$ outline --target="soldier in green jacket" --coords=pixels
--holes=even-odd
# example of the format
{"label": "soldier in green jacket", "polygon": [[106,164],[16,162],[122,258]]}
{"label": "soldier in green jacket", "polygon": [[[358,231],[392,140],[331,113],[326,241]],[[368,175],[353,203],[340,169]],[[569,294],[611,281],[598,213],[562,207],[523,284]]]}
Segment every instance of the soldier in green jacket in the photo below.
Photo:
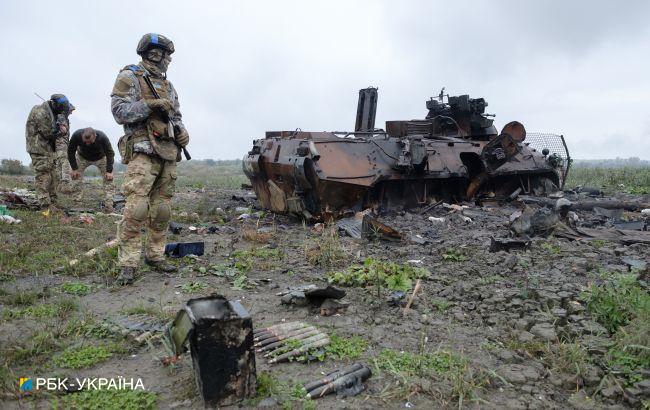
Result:
{"label": "soldier in green jacket", "polygon": [[[143,58],[139,64],[126,66],[118,75],[111,94],[111,110],[116,121],[124,126],[125,135],[118,144],[124,162],[128,164],[125,178],[122,187],[126,200],[123,217],[118,226],[118,261],[121,271],[117,283],[126,284],[132,283],[141,255],[141,229],[146,225],[145,263],[160,271],[174,271],[176,266],[166,263],[164,253],[168,223],[171,217],[171,199],[174,193],[177,175],[176,163],[180,158],[179,146],[185,147],[189,141],[189,135],[183,124],[176,90],[165,75],[175,46],[164,36],[152,33],[143,36],[137,47],[137,53]],[[151,87],[157,89],[155,94]]]}
{"label": "soldier in green jacket", "polygon": [[60,206],[57,195],[57,191],[61,177],[60,161],[57,155],[57,147],[59,138],[66,142],[69,134],[69,126],[68,117],[75,108],[64,94],[53,94],[49,100],[33,107],[28,117],[26,125],[26,149],[30,155],[35,173],[35,186],[39,205],[43,208],[50,207],[54,209]]}

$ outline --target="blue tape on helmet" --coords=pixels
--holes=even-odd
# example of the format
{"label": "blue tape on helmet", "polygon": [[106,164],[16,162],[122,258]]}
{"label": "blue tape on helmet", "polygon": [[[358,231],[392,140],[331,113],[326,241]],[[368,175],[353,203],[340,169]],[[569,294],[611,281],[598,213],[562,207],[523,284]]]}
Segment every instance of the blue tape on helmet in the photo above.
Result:
{"label": "blue tape on helmet", "polygon": [[151,42],[152,44],[156,44],[157,46],[158,42],[158,34],[152,33],[151,36]]}
{"label": "blue tape on helmet", "polygon": [[64,96],[57,98],[55,101],[55,102],[60,103],[68,102],[68,100],[66,96]]}

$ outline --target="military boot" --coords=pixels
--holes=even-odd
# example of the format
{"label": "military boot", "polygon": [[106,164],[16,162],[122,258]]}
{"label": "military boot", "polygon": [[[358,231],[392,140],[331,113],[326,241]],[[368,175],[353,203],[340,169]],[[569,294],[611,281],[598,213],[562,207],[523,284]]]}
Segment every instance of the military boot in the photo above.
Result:
{"label": "military boot", "polygon": [[120,273],[117,278],[116,281],[117,284],[122,286],[131,284],[134,282],[135,278],[136,269],[135,267],[131,267],[125,266],[126,267],[122,267]]}
{"label": "military boot", "polygon": [[151,260],[147,258],[145,258],[145,263],[149,266],[153,267],[156,270],[160,272],[166,272],[168,273],[177,271],[177,267],[175,265],[168,263],[167,262],[163,260],[159,261],[155,260]]}

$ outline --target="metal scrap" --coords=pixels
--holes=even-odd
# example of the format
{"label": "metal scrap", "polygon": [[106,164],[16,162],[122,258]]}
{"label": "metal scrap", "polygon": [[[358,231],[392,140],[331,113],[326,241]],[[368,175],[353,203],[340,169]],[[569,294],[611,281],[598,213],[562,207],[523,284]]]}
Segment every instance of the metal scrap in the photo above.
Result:
{"label": "metal scrap", "polygon": [[339,397],[347,397],[355,395],[366,389],[362,383],[373,375],[369,367],[356,363],[348,367],[331,372],[321,379],[306,384],[303,388],[307,391],[306,398],[311,399],[316,399],[332,393],[336,392]]}

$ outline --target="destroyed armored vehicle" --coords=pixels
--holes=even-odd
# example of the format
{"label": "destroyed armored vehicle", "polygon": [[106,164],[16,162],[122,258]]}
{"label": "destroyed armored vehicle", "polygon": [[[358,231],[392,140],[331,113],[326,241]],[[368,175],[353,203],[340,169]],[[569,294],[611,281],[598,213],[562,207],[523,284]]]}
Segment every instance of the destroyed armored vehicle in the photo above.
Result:
{"label": "destroyed armored vehicle", "polygon": [[499,134],[493,123],[493,115],[484,113],[488,103],[482,98],[471,98],[467,95],[449,96],[443,92],[426,102],[427,114],[423,120],[386,121],[386,130],[374,128],[378,94],[376,88],[360,89],[355,132],[270,131],[264,139],[254,140],[253,149],[244,157],[243,168],[262,205],[273,212],[294,215],[309,219],[333,219],[347,213],[369,208],[383,210],[424,206],[439,200],[451,201],[478,200],[482,198],[506,198],[516,193],[539,194],[556,190],[563,186],[570,164],[568,150],[562,136],[551,134],[527,134],[523,125],[515,121],[506,124]]}

